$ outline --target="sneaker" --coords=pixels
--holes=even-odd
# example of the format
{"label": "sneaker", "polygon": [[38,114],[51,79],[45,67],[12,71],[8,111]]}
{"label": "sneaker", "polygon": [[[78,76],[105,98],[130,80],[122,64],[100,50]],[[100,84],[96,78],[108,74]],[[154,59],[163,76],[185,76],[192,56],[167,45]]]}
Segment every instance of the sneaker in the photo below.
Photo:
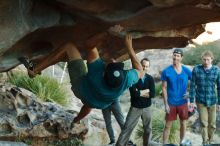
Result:
{"label": "sneaker", "polygon": [[191,146],[192,144],[192,143],[189,139],[185,139],[181,142],[180,146]]}
{"label": "sneaker", "polygon": [[130,139],[127,144],[127,146],[136,146],[136,144],[134,144]]}
{"label": "sneaker", "polygon": [[35,64],[30,60],[26,57],[19,57],[18,60],[29,70],[33,71],[35,66]]}
{"label": "sneaker", "polygon": [[211,145],[216,143],[212,140],[209,140],[209,144]]}
{"label": "sneaker", "polygon": [[28,71],[28,74],[30,78],[34,78],[38,73],[40,76],[41,72],[37,73],[34,72],[34,69],[36,65],[33,61],[30,60],[26,57],[19,57],[18,59],[20,62],[21,63],[25,66]]}
{"label": "sneaker", "polygon": [[203,146],[210,146],[209,143],[205,142],[207,143],[203,143]]}
{"label": "sneaker", "polygon": [[115,145],[115,141],[109,141],[111,142],[107,145],[110,146],[114,146]]}
{"label": "sneaker", "polygon": [[138,146],[135,144],[128,144],[125,146]]}

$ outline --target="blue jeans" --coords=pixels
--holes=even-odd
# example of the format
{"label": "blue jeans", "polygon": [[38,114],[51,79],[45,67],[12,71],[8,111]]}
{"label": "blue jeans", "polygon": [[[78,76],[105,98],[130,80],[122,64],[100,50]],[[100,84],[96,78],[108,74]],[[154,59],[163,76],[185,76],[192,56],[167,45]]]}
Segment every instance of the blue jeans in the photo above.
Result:
{"label": "blue jeans", "polygon": [[123,128],[124,122],[124,118],[120,105],[119,101],[112,103],[110,106],[102,110],[104,121],[105,119],[106,128],[111,142],[115,142],[115,138],[113,128],[112,129],[111,113],[113,113],[121,129]]}

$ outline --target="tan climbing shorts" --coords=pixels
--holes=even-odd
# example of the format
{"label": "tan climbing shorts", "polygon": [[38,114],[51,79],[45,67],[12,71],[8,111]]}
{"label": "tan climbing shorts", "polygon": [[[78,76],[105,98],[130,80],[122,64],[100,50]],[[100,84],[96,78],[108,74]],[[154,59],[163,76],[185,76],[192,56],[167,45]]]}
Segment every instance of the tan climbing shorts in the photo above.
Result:
{"label": "tan climbing shorts", "polygon": [[69,62],[68,63],[68,68],[70,80],[72,86],[71,88],[77,98],[82,99],[81,97],[80,90],[80,84],[83,77],[87,74],[87,70],[86,65],[83,60],[84,59],[76,59],[78,60],[73,60]]}

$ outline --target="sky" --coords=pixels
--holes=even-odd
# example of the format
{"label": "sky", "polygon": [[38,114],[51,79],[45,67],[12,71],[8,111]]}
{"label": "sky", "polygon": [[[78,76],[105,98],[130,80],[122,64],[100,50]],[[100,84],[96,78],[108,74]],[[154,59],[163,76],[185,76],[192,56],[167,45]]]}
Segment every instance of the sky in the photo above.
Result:
{"label": "sky", "polygon": [[220,22],[212,22],[214,23],[210,23],[206,24],[206,28],[205,26],[206,31],[207,32],[205,32],[200,35],[195,39],[193,40],[199,44],[201,44],[201,45],[206,43],[215,41],[219,39],[220,39]]}

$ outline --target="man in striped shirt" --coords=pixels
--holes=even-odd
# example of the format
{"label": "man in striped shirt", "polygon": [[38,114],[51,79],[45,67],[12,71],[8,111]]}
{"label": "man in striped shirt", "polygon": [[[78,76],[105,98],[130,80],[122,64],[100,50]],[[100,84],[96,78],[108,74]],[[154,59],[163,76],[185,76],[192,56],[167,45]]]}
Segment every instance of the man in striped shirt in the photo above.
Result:
{"label": "man in striped shirt", "polygon": [[[190,98],[191,106],[195,106],[194,102],[196,103],[199,111],[199,115],[201,124],[201,132],[203,140],[203,145],[213,144],[213,137],[216,127],[216,107],[219,112],[220,110],[220,69],[216,66],[211,64],[214,58],[213,53],[210,51],[206,51],[204,52],[203,52],[201,57],[202,61],[202,64],[195,66],[192,72],[192,78],[190,86]],[[216,94],[216,84],[217,86],[217,97]]]}

